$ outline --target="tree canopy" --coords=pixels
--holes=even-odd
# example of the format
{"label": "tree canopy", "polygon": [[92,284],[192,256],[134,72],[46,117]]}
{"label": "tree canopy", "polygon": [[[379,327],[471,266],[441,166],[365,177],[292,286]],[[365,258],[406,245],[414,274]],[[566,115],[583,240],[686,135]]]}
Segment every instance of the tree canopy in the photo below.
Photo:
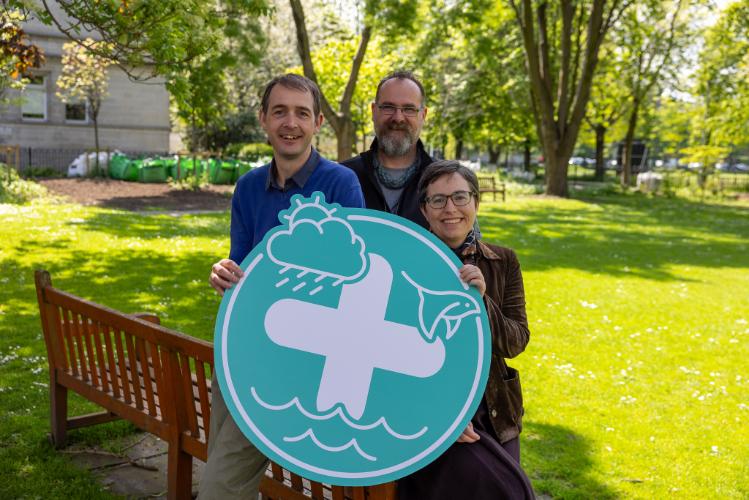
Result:
{"label": "tree canopy", "polygon": [[[738,0],[721,10],[713,9],[713,25],[704,14],[709,7],[707,0],[421,0],[225,0],[59,0],[7,0],[2,11],[32,14],[55,26],[81,46],[117,64],[136,80],[160,76],[171,93],[176,122],[185,125],[193,148],[223,148],[229,143],[259,139],[256,116],[260,89],[271,77],[288,70],[301,72],[318,83],[324,96],[322,110],[337,141],[336,154],[341,160],[368,146],[366,139],[371,133],[370,104],[378,81],[392,69],[412,69],[425,83],[429,113],[423,139],[446,155],[487,155],[496,164],[500,151],[524,149],[528,159],[531,147],[538,147],[544,163],[546,193],[566,196],[569,159],[575,150],[590,149],[595,136],[598,179],[602,178],[607,141],[631,144],[635,138],[647,140],[653,153],[676,157],[692,145],[718,146],[734,153],[749,144],[749,0]],[[14,77],[38,62],[41,54],[25,41],[22,31],[4,21],[2,46],[3,88],[22,83]],[[629,170],[625,168],[623,182],[630,183]]]}
{"label": "tree canopy", "polygon": [[698,78],[697,93],[703,97],[705,110],[704,133],[707,143],[726,146],[743,145],[749,144],[749,0],[740,0],[728,6],[715,25],[707,30],[704,47],[700,55],[700,67]]}
{"label": "tree canopy", "polygon": [[10,89],[19,90],[23,88],[24,80],[23,78],[30,69],[40,67],[44,61],[43,52],[35,45],[29,43],[27,36],[21,26],[22,16],[19,12],[11,10],[0,11],[0,105],[6,100],[5,90]]}

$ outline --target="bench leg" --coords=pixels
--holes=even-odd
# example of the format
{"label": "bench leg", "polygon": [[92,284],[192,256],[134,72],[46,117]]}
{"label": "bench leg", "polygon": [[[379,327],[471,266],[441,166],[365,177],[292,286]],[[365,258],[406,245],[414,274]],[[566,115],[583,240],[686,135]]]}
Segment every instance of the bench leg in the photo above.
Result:
{"label": "bench leg", "polygon": [[57,448],[64,447],[66,443],[67,421],[67,388],[57,383],[56,378],[56,370],[52,369],[50,373],[50,412],[52,439],[53,445]]}
{"label": "bench leg", "polygon": [[192,457],[188,454],[181,451],[178,443],[169,443],[168,454],[168,499],[173,500],[192,499]]}

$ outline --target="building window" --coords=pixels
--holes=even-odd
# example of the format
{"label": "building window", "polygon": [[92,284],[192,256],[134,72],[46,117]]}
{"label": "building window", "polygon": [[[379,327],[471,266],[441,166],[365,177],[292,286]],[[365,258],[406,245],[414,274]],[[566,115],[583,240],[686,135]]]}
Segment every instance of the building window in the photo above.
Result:
{"label": "building window", "polygon": [[23,91],[22,115],[23,119],[28,120],[45,121],[47,118],[47,104],[46,77],[42,76],[31,76],[29,82]]}
{"label": "building window", "polygon": [[83,101],[84,102],[72,103],[67,103],[65,106],[65,118],[67,122],[78,123],[88,123],[87,108],[88,110],[87,102]]}

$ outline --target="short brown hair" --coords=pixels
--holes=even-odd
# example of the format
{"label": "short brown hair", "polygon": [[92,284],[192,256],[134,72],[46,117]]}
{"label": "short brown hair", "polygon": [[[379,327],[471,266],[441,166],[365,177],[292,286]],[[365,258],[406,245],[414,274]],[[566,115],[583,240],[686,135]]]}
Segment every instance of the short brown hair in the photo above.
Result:
{"label": "short brown hair", "polygon": [[375,99],[376,104],[379,100],[380,88],[388,81],[394,79],[400,79],[409,80],[416,84],[420,92],[422,100],[422,106],[425,105],[426,100],[424,87],[419,79],[415,75],[413,72],[404,70],[399,70],[392,72],[383,78],[378,84]]}
{"label": "short brown hair", "polygon": [[301,75],[288,73],[284,75],[278,76],[272,79],[266,86],[264,90],[261,102],[261,108],[264,114],[268,112],[269,98],[272,90],[277,84],[287,88],[311,93],[313,100],[313,109],[316,116],[320,115],[321,109],[321,93],[317,85],[313,81],[306,77]]}
{"label": "short brown hair", "polygon": [[464,166],[458,160],[441,160],[432,163],[423,170],[418,186],[418,191],[419,201],[422,206],[426,203],[426,195],[428,187],[439,178],[448,175],[456,173],[460,175],[467,181],[476,201],[478,204],[479,186],[478,179],[475,173],[470,169]]}

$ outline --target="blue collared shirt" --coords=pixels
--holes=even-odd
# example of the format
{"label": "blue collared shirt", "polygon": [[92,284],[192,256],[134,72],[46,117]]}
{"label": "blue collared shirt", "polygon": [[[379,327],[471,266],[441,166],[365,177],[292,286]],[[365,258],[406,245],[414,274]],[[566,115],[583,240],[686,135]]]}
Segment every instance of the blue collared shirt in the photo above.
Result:
{"label": "blue collared shirt", "polygon": [[272,159],[266,180],[266,190],[273,188],[282,191],[292,188],[294,183],[298,188],[303,188],[309,178],[312,174],[319,162],[320,155],[313,146],[310,156],[304,164],[291,178],[287,179],[284,186],[279,185],[277,177],[277,168],[275,159]]}

